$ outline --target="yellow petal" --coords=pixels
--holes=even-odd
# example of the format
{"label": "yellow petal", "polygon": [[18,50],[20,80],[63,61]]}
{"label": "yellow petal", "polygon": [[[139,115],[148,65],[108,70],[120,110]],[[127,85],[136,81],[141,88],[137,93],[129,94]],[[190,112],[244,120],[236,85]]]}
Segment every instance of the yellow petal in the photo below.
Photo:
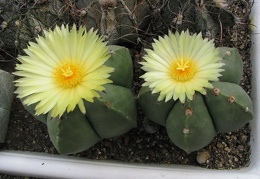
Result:
{"label": "yellow petal", "polygon": [[174,34],[170,32],[163,37],[159,37],[152,45],[153,49],[145,49],[147,54],[144,57],[145,61],[139,63],[143,66],[141,67],[146,73],[140,77],[145,80],[143,86],[147,86],[151,89],[152,93],[160,93],[158,99],[167,101],[171,99],[176,100],[180,100],[183,104],[187,98],[192,101],[195,91],[205,94],[206,92],[205,88],[211,87],[211,81],[217,81],[223,70],[220,68],[224,65],[221,61],[219,49],[215,48],[213,41],[209,41],[208,39],[203,39],[201,34],[195,34],[191,36],[188,30],[180,34],[177,32]]}
{"label": "yellow petal", "polygon": [[95,97],[100,97],[98,92],[105,90],[104,85],[113,82],[109,79],[110,73],[114,71],[113,68],[104,66],[110,55],[109,50],[102,38],[97,35],[97,31],[93,31],[93,29],[87,32],[85,27],[79,27],[78,31],[75,24],[70,30],[68,25],[63,25],[60,27],[56,26],[54,30],[44,31],[45,37],[40,36],[36,39],[36,43],[30,41],[28,48],[24,50],[26,55],[17,57],[21,63],[16,65],[16,70],[13,74],[19,77],[21,77],[14,82],[18,89],[14,92],[18,94],[18,98],[22,98],[24,104],[28,105],[35,104],[36,115],[50,113],[52,117],[61,117],[63,113],[73,111],[77,105],[81,112],[85,114],[86,111],[83,100],[86,100],[92,102]]}

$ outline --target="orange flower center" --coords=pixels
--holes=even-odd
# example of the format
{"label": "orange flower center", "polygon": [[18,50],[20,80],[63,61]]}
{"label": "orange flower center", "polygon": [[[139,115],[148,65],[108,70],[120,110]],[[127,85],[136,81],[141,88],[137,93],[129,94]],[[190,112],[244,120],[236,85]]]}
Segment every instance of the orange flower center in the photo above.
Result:
{"label": "orange flower center", "polygon": [[83,75],[82,70],[79,64],[74,64],[70,61],[63,61],[61,64],[56,67],[54,74],[55,79],[57,83],[61,86],[65,88],[72,88],[78,85],[82,82]]}
{"label": "orange flower center", "polygon": [[180,59],[174,61],[171,66],[170,68],[170,72],[172,79],[173,79],[180,82],[184,82],[188,81],[193,78],[196,72],[196,67],[193,61],[189,59],[184,58],[180,58]]}

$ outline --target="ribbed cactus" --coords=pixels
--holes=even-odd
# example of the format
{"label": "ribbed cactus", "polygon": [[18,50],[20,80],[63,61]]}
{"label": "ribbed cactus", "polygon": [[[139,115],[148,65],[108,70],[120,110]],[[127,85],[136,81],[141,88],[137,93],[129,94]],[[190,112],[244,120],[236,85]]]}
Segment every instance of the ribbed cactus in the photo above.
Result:
{"label": "ribbed cactus", "polygon": [[182,30],[191,29],[195,32],[201,32],[205,35],[212,37],[215,37],[221,29],[224,29],[228,27],[233,26],[238,18],[228,10],[227,6],[228,8],[230,2],[224,1],[219,2],[219,1],[206,0],[200,1],[202,0],[194,0],[190,1],[184,0],[172,0],[164,3],[163,6],[159,7],[157,13],[162,12],[160,15],[155,13],[157,19],[153,24],[158,30],[164,32],[162,33],[167,33],[168,29],[173,29]]}
{"label": "ribbed cactus", "polygon": [[182,149],[189,153],[193,151],[197,150],[205,146],[210,143],[216,134],[216,130],[214,127],[214,123],[211,118],[211,115],[208,110],[206,105],[204,104],[204,100],[202,96],[198,93],[196,93],[193,100],[187,102],[183,105],[178,100],[176,103],[168,114],[166,121],[166,129],[169,136],[173,143]]}
{"label": "ribbed cactus", "polygon": [[5,139],[5,137],[7,133],[8,126],[10,113],[12,104],[14,87],[13,82],[13,76],[9,73],[2,70],[0,70],[0,143],[3,143]]}
{"label": "ribbed cactus", "polygon": [[63,1],[59,0],[51,1],[46,0],[40,1],[25,1],[21,0],[13,1],[2,0],[0,3],[0,47],[5,48],[17,48],[21,54],[29,42],[44,31],[57,25],[72,23],[85,26],[89,29],[93,28],[98,30],[100,34],[107,40],[109,44],[114,44],[131,43],[138,44],[148,37],[142,38],[146,31],[145,36],[153,34],[157,35],[161,33],[167,33],[168,29],[174,29],[183,30],[189,28],[196,32],[200,32],[213,38],[221,30],[234,25],[238,19],[227,9],[228,2],[208,1],[209,0],[199,1],[191,1],[179,0],[163,1],[117,0],[91,0]]}
{"label": "ribbed cactus", "polygon": [[242,60],[238,51],[238,49],[234,48],[224,47],[220,47],[220,52],[222,56],[222,62],[226,64],[222,68],[225,70],[222,72],[222,76],[220,77],[219,78],[220,81],[230,82],[232,83],[239,84],[241,80],[243,72],[243,64]]}
{"label": "ribbed cactus", "polygon": [[102,139],[121,135],[133,128],[137,126],[137,112],[135,104],[135,99],[130,89],[132,82],[132,60],[128,50],[126,48],[118,46],[111,46],[110,49],[111,55],[110,59],[106,62],[106,66],[116,68],[109,78],[113,80],[113,84],[109,84],[105,85],[105,91],[100,93],[101,98],[95,98],[93,103],[85,101],[85,105],[87,112],[85,116],[77,109],[72,112],[65,115],[60,118],[51,119],[49,116],[47,122],[48,131],[51,139],[54,145],[60,153],[67,154],[79,152],[87,149]]}
{"label": "ribbed cactus", "polygon": [[48,115],[47,122],[47,126],[49,135],[52,142],[55,147],[58,151],[59,153],[64,154],[68,154],[80,152],[85,150],[91,147],[99,141],[102,139],[97,135],[97,134],[84,114],[83,115],[77,107],[75,110],[69,113],[64,115],[60,118],[52,118]]}
{"label": "ribbed cactus", "polygon": [[[101,97],[99,98],[95,98],[93,103],[85,101],[86,115],[85,115],[77,108],[73,111],[65,114],[58,118],[52,118],[47,114],[35,116],[35,118],[47,124],[48,130],[51,140],[58,151],[63,154],[67,154],[76,153],[87,149],[102,139],[121,135],[133,128],[137,126],[137,111],[135,102],[135,98],[131,91],[132,80],[133,76],[132,67],[132,60],[128,49],[118,46],[110,46],[110,50],[111,56],[105,65],[116,69],[111,74],[110,78],[114,83],[104,85],[106,90],[99,93]],[[24,106],[33,116],[35,113],[34,109],[36,105]]]}
{"label": "ribbed cactus", "polygon": [[242,61],[238,52],[236,49],[223,47],[221,49],[222,61],[226,64],[222,67],[225,69],[219,82],[212,82],[213,88],[207,90],[206,96],[196,92],[192,100],[188,100],[183,104],[179,101],[170,100],[166,102],[162,101],[157,101],[159,95],[158,93],[152,94],[149,87],[144,87],[140,90],[138,102],[145,115],[158,124],[165,126],[168,134],[173,143],[188,153],[202,148],[211,142],[216,134],[230,132],[234,131],[242,127],[253,118],[252,103],[250,98],[248,95],[238,84],[242,77]]}
{"label": "ribbed cactus", "polygon": [[208,89],[207,95],[204,98],[205,104],[206,104],[214,122],[216,129],[218,133],[232,132],[242,127],[246,123],[253,118],[253,110],[252,103],[250,98],[244,90],[238,85],[233,83],[225,82],[213,82],[214,89]]}
{"label": "ribbed cactus", "polygon": [[13,1],[2,0],[0,3],[0,47],[11,48],[16,48],[20,50],[20,53],[26,47],[28,42],[35,38],[38,34],[42,34],[43,30],[49,29],[56,25],[74,23],[85,26],[89,29],[93,28],[98,30],[100,35],[102,35],[109,44],[130,43],[138,44],[139,30],[144,30],[149,25],[151,17],[149,14],[151,13],[151,9],[149,5],[146,1],[140,1],[134,0],[130,1],[120,0],[96,0],[94,1],[90,0],[68,1],[57,0],[51,1],[25,1],[21,0]]}

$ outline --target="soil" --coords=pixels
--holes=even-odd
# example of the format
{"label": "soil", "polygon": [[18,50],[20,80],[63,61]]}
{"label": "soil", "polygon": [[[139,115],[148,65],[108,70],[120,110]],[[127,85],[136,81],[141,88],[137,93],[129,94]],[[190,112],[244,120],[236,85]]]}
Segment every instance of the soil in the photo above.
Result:
{"label": "soil", "polygon": [[[139,109],[138,118],[138,127],[130,131],[124,135],[108,139],[105,139],[89,149],[83,152],[73,155],[79,157],[83,157],[87,159],[100,160],[116,160],[131,163],[152,163],[194,165],[206,168],[217,169],[235,169],[246,166],[250,163],[250,147],[249,143],[250,139],[250,128],[247,123],[243,128],[231,133],[222,134],[218,134],[210,144],[201,150],[188,154],[174,145],[167,136],[165,128],[155,124],[146,119]],[[0,150],[15,150],[35,152],[43,152],[53,154],[58,154],[51,142],[45,125],[32,117],[23,107],[20,101],[14,97],[11,113],[8,131],[5,142],[0,145]],[[234,47],[238,49],[244,63],[244,74],[240,84],[250,96],[251,90],[251,74],[250,49],[251,44],[250,37],[250,22],[248,14],[251,8],[245,5],[244,1],[234,1],[230,8],[234,14],[240,17],[244,17],[242,21],[231,28],[224,29],[220,35],[215,37],[215,42],[217,46],[225,46]],[[138,77],[142,72],[138,63],[142,58],[142,50],[134,48],[130,48],[134,62],[134,67],[135,75],[133,91],[136,94],[140,87],[140,80]],[[0,62],[0,69],[10,72],[14,71],[16,51],[9,51],[10,57],[5,51],[1,51]],[[0,178],[24,178],[24,177],[4,175],[0,175]]]}

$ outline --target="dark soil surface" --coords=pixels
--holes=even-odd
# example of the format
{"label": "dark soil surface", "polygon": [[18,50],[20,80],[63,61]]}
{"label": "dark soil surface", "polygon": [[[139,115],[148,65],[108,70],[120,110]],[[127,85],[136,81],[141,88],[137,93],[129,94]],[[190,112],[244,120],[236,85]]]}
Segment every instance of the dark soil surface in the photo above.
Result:
{"label": "dark soil surface", "polygon": [[[151,163],[174,164],[197,165],[207,168],[218,169],[235,169],[246,166],[250,163],[250,147],[249,143],[250,139],[250,129],[248,125],[234,132],[217,135],[211,143],[203,149],[188,154],[174,145],[167,136],[165,128],[152,123],[148,121],[144,118],[143,114],[139,110],[138,127],[130,131],[124,135],[109,139],[105,139],[89,149],[80,153],[74,155],[78,157],[85,157],[86,159],[101,160],[116,160],[131,163]],[[11,113],[8,131],[5,142],[6,143],[0,144],[0,150],[15,150],[37,152],[43,152],[53,154],[58,154],[51,142],[45,125],[32,117],[23,107],[20,101],[14,97]],[[250,48],[251,42],[250,40],[249,19],[248,15],[250,8],[248,4],[245,5],[245,1],[234,1],[233,6],[229,7],[235,15],[241,17],[241,21],[231,28],[225,29],[215,38],[216,46],[226,46],[238,48],[244,63],[244,73],[241,85],[247,92],[250,96],[251,88],[251,84],[250,80],[251,76]],[[141,59],[142,51],[132,48],[131,50],[134,63],[135,78],[133,91],[136,93],[140,87],[140,81],[138,77],[142,73],[138,63]],[[16,52],[11,52],[11,57],[2,51],[0,61],[0,69],[10,72],[12,72],[17,61],[14,59]],[[21,178],[12,176],[0,175],[0,178]]]}

